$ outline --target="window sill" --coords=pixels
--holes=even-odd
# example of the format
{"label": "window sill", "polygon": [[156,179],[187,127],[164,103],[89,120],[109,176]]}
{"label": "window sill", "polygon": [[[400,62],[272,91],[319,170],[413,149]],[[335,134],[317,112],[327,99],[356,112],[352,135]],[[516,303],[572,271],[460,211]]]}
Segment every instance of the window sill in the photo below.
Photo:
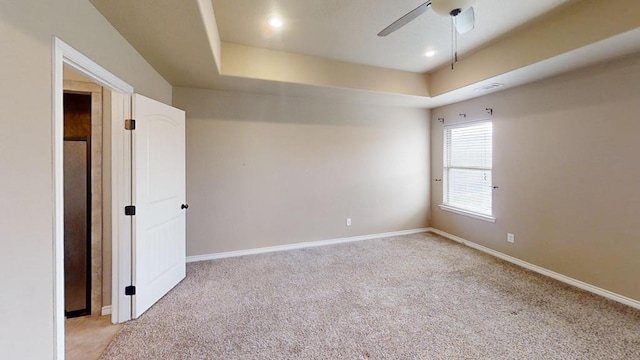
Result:
{"label": "window sill", "polygon": [[487,215],[475,213],[470,211],[464,210],[457,208],[452,207],[445,205],[439,205],[440,209],[450,212],[466,216],[480,220],[488,222],[495,223],[496,219],[493,217]]}

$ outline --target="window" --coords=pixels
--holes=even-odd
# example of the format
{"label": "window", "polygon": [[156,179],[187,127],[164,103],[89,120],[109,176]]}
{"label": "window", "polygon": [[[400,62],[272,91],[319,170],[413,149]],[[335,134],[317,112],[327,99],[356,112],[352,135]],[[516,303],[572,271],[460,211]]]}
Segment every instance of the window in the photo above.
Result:
{"label": "window", "polygon": [[489,221],[496,221],[492,216],[492,132],[493,128],[490,120],[456,125],[446,126],[444,130],[443,192],[443,202],[442,209],[467,215]]}

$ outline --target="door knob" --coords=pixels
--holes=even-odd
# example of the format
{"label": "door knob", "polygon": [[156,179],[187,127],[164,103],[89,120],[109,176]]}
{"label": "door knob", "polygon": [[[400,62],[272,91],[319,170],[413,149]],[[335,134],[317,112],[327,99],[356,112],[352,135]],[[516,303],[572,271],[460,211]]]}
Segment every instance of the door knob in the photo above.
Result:
{"label": "door knob", "polygon": [[181,207],[181,209],[188,209],[189,205],[187,204],[182,204]]}

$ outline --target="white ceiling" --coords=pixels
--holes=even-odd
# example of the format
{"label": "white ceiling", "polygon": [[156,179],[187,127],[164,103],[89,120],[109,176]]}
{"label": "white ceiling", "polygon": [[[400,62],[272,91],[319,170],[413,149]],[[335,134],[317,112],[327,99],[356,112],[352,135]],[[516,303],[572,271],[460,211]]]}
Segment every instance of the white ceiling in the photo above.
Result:
{"label": "white ceiling", "polygon": [[[476,11],[476,29],[459,37],[460,61],[454,72],[446,68],[450,54],[450,20],[429,11],[386,38],[377,37],[377,33],[398,18],[421,4],[423,0],[94,0],[89,0],[154,68],[174,86],[178,86],[330,98],[351,102],[368,102],[398,106],[435,107],[487,94],[541,79],[580,67],[640,51],[640,0],[615,0],[615,8],[610,0],[477,0],[474,7]],[[281,16],[286,24],[280,32],[271,34],[265,23],[274,14]],[[473,90],[493,82],[504,83],[503,87],[486,92]],[[438,55],[432,58],[424,57],[425,50],[438,49]]]}
{"label": "white ceiling", "polygon": [[[407,25],[386,37],[377,37],[377,33],[401,16],[422,4],[424,0],[212,0],[221,40],[226,42],[316,56],[350,62],[414,72],[427,72],[450,61],[451,44],[450,17],[441,16],[430,10]],[[476,29],[458,38],[459,51],[461,56],[568,2],[568,0],[477,0],[474,6],[476,14]],[[278,15],[284,20],[285,26],[277,32],[271,31],[265,22],[271,15]],[[437,50],[436,56],[429,58],[423,56],[427,50]]]}

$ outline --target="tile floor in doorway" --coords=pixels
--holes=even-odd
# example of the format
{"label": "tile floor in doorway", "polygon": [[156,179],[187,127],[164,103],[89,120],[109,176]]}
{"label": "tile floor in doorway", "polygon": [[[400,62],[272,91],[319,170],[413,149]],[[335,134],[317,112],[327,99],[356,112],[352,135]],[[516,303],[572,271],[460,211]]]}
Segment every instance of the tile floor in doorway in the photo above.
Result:
{"label": "tile floor in doorway", "polygon": [[66,360],[97,360],[122,328],[123,324],[111,325],[111,315],[106,316],[89,316],[67,319],[65,323],[65,338]]}

